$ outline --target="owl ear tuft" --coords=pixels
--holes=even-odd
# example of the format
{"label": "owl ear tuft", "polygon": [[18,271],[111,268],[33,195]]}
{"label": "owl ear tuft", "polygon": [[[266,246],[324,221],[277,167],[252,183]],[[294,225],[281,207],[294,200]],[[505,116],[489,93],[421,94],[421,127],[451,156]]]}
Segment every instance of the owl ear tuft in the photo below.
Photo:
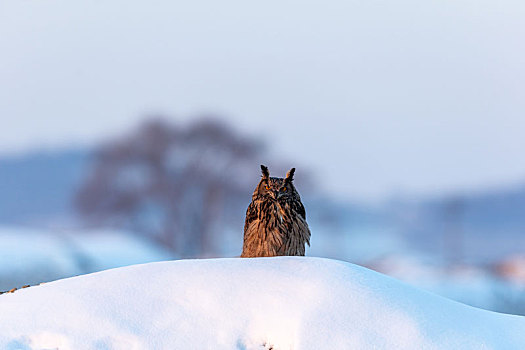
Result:
{"label": "owl ear tuft", "polygon": [[295,172],[295,168],[291,168],[293,169],[290,169],[286,175],[285,182],[289,183],[293,181],[293,177]]}
{"label": "owl ear tuft", "polygon": [[261,167],[262,175],[263,178],[269,178],[269,172],[268,168],[264,165],[259,166]]}

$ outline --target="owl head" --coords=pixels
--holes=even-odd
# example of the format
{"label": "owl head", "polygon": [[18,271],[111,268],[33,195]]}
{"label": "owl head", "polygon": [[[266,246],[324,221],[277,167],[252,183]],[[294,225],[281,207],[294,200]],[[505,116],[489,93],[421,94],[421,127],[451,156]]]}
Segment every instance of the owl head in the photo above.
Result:
{"label": "owl head", "polygon": [[267,167],[261,164],[262,177],[254,192],[254,197],[257,197],[275,201],[294,199],[298,199],[299,195],[294,186],[293,182],[293,178],[295,171],[295,167],[289,170],[284,178],[270,177],[269,171]]}

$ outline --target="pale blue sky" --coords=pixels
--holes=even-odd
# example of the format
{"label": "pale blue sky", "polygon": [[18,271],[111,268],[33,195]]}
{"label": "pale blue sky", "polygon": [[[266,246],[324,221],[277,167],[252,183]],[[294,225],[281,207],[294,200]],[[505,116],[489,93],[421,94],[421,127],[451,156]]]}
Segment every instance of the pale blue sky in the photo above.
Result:
{"label": "pale blue sky", "polygon": [[436,194],[446,191],[480,189],[525,181],[525,2],[515,0],[481,1],[450,0],[434,1],[273,1],[257,2],[235,1],[70,1],[0,0],[0,114],[2,128],[0,154],[34,148],[91,143],[130,127],[147,112],[169,113],[182,118],[208,111],[223,114],[239,129],[271,139],[273,151],[315,170],[324,188],[349,198],[378,199],[401,193]]}

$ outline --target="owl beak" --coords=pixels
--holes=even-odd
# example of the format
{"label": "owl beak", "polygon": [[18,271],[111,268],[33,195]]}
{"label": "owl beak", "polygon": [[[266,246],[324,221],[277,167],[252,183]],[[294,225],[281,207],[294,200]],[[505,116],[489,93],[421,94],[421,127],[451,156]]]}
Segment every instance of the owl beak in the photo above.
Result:
{"label": "owl beak", "polygon": [[278,199],[279,195],[279,192],[277,191],[271,191],[272,196],[274,199]]}

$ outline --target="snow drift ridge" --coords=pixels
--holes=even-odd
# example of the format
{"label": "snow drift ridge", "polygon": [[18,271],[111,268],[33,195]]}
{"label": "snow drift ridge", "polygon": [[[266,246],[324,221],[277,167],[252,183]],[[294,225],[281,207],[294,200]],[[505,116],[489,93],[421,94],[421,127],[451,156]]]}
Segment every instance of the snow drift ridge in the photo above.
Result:
{"label": "snow drift ridge", "polygon": [[136,265],[57,281],[0,296],[0,348],[5,349],[242,349],[493,349],[512,349],[525,348],[525,318],[495,313],[471,307],[422,291],[370,270],[344,262],[320,258],[281,257],[277,258],[185,260]]}

